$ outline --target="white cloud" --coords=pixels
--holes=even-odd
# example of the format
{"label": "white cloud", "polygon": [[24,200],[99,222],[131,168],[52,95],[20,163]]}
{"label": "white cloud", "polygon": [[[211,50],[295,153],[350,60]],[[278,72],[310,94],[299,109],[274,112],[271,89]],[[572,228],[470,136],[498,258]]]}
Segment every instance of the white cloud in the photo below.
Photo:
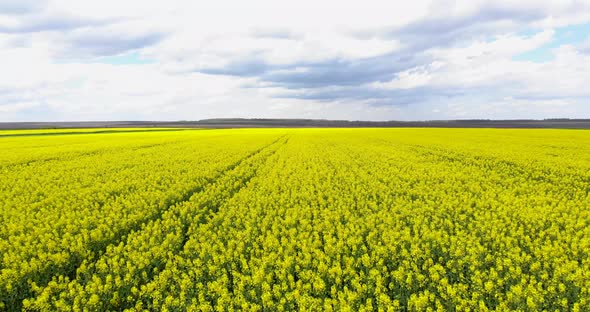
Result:
{"label": "white cloud", "polygon": [[579,51],[583,53],[590,54],[590,35],[580,44],[579,49]]}
{"label": "white cloud", "polygon": [[424,65],[418,67],[403,71],[397,74],[396,78],[390,81],[386,82],[378,82],[370,83],[369,87],[380,89],[410,89],[425,86],[432,80],[432,76],[429,71],[429,67],[435,69],[443,64],[440,62],[436,62],[425,67]]}
{"label": "white cloud", "polygon": [[[416,0],[402,5],[386,1],[302,1],[286,3],[267,0],[240,2],[225,0],[210,2],[179,0],[166,2],[130,0],[80,1],[76,0],[24,1],[5,0],[0,6],[0,121],[26,120],[195,119],[218,117],[287,117],[365,119],[521,118],[526,117],[590,117],[590,112],[583,103],[590,99],[585,83],[590,80],[590,41],[576,46],[566,44],[552,50],[555,59],[542,63],[514,60],[516,55],[542,48],[554,40],[559,27],[590,22],[590,3],[586,1],[438,1]],[[124,57],[132,52],[149,60],[149,64],[122,65],[100,64],[112,56]]]}
{"label": "white cloud", "polygon": [[475,94],[495,93],[517,97],[542,98],[551,98],[590,97],[590,90],[584,87],[585,82],[590,78],[590,60],[589,56],[581,54],[572,46],[563,46],[553,51],[555,60],[549,62],[541,63],[513,60],[513,56],[535,49],[551,41],[554,31],[547,30],[530,37],[523,37],[511,35],[497,37],[489,42],[475,42],[470,45],[463,47],[440,49],[434,49],[429,52],[436,61],[428,65],[423,65],[401,72],[391,81],[383,83],[373,83],[370,87],[386,89],[404,89],[420,87],[435,87],[441,90],[453,90],[472,89]]}

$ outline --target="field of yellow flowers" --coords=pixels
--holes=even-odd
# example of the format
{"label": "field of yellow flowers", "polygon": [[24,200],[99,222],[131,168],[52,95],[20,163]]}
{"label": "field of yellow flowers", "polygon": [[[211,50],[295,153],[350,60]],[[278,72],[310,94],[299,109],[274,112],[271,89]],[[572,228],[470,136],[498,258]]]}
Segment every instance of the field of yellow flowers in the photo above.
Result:
{"label": "field of yellow flowers", "polygon": [[590,311],[590,130],[440,129],[399,128],[395,129],[248,129],[220,130],[152,129],[111,129],[23,131],[0,131],[0,311],[414,311]]}

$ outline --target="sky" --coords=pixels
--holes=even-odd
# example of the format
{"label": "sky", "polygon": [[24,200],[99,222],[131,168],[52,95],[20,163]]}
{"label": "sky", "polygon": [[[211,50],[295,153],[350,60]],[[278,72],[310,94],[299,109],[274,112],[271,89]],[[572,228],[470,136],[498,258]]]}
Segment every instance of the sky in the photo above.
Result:
{"label": "sky", "polygon": [[590,0],[450,1],[382,1],[308,0],[288,1],[100,0],[0,0],[0,121],[195,120],[210,118],[303,118],[365,120],[402,120],[590,118]]}

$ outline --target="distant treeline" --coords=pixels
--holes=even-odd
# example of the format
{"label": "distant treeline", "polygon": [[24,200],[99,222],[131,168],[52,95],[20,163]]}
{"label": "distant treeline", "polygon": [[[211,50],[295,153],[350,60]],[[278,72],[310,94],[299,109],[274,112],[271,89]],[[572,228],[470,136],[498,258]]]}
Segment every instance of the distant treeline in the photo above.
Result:
{"label": "distant treeline", "polygon": [[590,119],[557,119],[531,120],[524,119],[518,120],[493,120],[483,119],[461,120],[404,121],[359,121],[312,119],[252,119],[228,118],[226,119],[209,119],[194,121],[103,121],[81,122],[0,122],[0,129],[49,129],[72,128],[108,128],[131,127],[174,127],[197,128],[250,128],[281,127],[407,127],[434,127],[457,128],[554,128],[577,129],[590,129]]}

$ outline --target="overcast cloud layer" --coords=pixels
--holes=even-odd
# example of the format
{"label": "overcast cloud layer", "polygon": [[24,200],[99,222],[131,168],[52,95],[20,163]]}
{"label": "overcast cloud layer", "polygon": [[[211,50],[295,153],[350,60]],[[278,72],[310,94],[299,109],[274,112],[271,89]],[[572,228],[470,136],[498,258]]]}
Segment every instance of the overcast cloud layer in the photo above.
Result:
{"label": "overcast cloud layer", "polygon": [[177,0],[159,1],[79,0],[0,0],[0,121],[133,120],[191,120],[222,117],[293,118],[317,118],[363,120],[414,120],[479,118],[500,119],[529,118],[590,118],[590,0],[504,1],[431,1],[413,0],[408,3],[387,1],[293,1],[288,6],[282,1],[200,1]]}

